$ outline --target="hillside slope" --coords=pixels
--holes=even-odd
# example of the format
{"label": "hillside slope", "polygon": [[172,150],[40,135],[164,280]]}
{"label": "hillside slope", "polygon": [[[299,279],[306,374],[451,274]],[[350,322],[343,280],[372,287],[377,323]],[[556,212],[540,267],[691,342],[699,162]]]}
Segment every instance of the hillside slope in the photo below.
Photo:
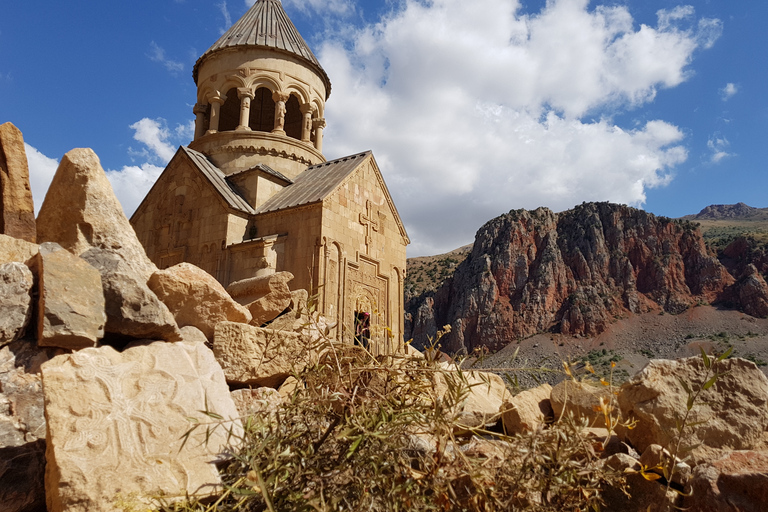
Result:
{"label": "hillside slope", "polygon": [[440,326],[451,325],[451,331],[443,340],[443,348],[450,352],[468,352],[479,346],[500,349],[513,341],[543,332],[555,332],[571,336],[597,336],[618,319],[628,315],[652,312],[681,313],[691,306],[704,303],[719,303],[738,308],[751,315],[768,316],[768,287],[761,272],[747,263],[735,276],[715,257],[709,253],[697,225],[687,220],[674,220],[625,206],[606,203],[585,203],[560,214],[545,209],[512,211],[488,222],[478,231],[471,253],[440,286],[408,301],[406,335],[412,335],[416,347],[427,345]]}

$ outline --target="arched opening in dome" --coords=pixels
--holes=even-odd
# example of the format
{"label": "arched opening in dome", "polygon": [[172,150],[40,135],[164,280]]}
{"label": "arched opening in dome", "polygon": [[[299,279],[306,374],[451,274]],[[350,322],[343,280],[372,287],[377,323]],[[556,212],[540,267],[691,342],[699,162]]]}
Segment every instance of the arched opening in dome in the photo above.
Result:
{"label": "arched opening in dome", "polygon": [[272,91],[265,87],[260,87],[255,91],[255,95],[251,103],[249,119],[249,126],[253,131],[270,132],[274,129],[275,123],[275,102],[272,97]]}
{"label": "arched opening in dome", "polygon": [[300,140],[302,134],[303,116],[301,112],[299,100],[295,95],[291,94],[291,95],[286,103],[285,126],[284,128],[287,136]]}
{"label": "arched opening in dome", "polygon": [[237,93],[237,90],[233,88],[226,92],[226,99],[220,108],[219,131],[232,131],[236,129],[239,124],[240,116],[240,105],[241,103]]}

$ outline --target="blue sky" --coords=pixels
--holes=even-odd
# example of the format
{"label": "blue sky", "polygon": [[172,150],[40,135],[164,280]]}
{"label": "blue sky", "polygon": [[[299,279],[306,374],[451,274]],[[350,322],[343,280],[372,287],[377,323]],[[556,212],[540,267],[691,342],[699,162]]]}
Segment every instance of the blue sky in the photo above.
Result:
{"label": "blue sky", "polygon": [[[583,201],[604,200],[627,203],[671,218],[697,212],[706,205],[742,202],[758,207],[768,207],[768,150],[767,47],[768,3],[763,0],[626,0],[614,1],[422,0],[283,0],[284,8],[317,55],[334,85],[327,107],[325,154],[330,159],[372,148],[411,237],[410,255],[438,253],[469,243],[482,223],[511,209],[547,206],[559,212]],[[27,144],[35,199],[38,207],[60,156],[75,147],[91,147],[97,152],[127,213],[131,213],[178,146],[190,142],[195,87],[190,74],[195,61],[254,0],[165,0],[38,2],[4,0],[0,22],[0,122],[11,121],[23,131]]]}

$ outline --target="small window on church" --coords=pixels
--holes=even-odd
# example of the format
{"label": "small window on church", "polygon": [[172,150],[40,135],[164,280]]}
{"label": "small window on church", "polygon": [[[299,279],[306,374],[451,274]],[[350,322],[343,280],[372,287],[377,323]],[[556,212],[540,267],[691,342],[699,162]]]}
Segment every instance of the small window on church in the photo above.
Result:
{"label": "small window on church", "polygon": [[239,123],[240,111],[240,101],[236,89],[230,89],[226,94],[226,101],[220,108],[220,112],[219,131],[232,131],[236,129]]}
{"label": "small window on church", "polygon": [[285,126],[284,128],[287,136],[301,140],[303,121],[303,116],[301,112],[299,102],[296,96],[291,95],[286,103]]}
{"label": "small window on church", "polygon": [[261,87],[256,90],[254,99],[251,101],[251,105],[249,121],[249,126],[253,131],[270,132],[274,129],[275,119],[275,103],[272,97],[272,91],[264,87]]}
{"label": "small window on church", "polygon": [[366,312],[362,312],[354,311],[355,325],[355,338],[354,336],[355,345],[359,345],[367,349],[369,348],[370,332],[370,314]]}

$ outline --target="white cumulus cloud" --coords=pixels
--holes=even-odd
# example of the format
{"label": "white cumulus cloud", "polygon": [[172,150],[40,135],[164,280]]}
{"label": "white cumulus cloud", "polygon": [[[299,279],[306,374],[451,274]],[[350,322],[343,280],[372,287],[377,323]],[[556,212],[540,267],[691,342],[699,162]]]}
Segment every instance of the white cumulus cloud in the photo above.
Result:
{"label": "white cumulus cloud", "polygon": [[25,143],[25,148],[28,161],[30,183],[35,209],[35,215],[39,212],[48,189],[58,167],[59,162],[55,159],[48,157],[29,144]]}
{"label": "white cumulus cloud", "polygon": [[736,84],[732,83],[727,83],[725,87],[720,90],[720,94],[723,101],[727,101],[728,100],[739,92],[739,88]]}
{"label": "white cumulus cloud", "polygon": [[512,208],[547,206],[559,211],[585,200],[608,200],[642,206],[647,189],[668,184],[675,167],[688,158],[681,129],[661,119],[621,127],[613,122],[613,115],[651,102],[661,89],[678,86],[690,76],[694,52],[712,44],[719,34],[719,20],[696,20],[692,6],[658,12],[657,26],[637,25],[626,5],[591,6],[588,0],[550,0],[539,14],[521,14],[518,0],[435,0],[428,2],[405,0],[400,9],[373,25],[325,41],[320,50],[320,59],[333,82],[333,94],[327,108],[326,153],[330,158],[373,148],[412,240],[409,255],[443,252],[468,242],[482,223]]}

